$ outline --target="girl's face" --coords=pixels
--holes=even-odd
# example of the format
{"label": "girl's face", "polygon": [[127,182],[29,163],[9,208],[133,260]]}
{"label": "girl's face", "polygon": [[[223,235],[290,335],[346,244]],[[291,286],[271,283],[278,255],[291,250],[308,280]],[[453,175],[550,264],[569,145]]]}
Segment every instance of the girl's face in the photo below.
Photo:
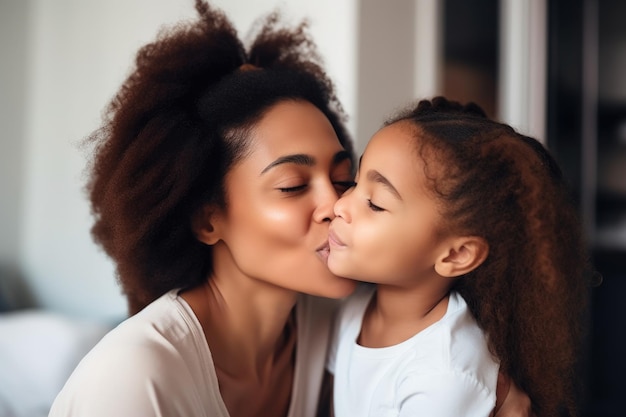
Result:
{"label": "girl's face", "polygon": [[424,165],[417,152],[414,138],[415,128],[408,122],[398,122],[382,129],[373,136],[366,148],[361,161],[355,187],[346,192],[335,205],[335,218],[332,222],[329,241],[331,251],[328,266],[335,274],[367,282],[401,285],[413,285],[416,277],[434,273],[435,259],[444,240],[440,226],[442,219],[433,195],[425,186]]}
{"label": "girl's face", "polygon": [[343,297],[352,292],[355,284],[350,280],[335,276],[327,269],[329,224],[334,216],[333,207],[338,198],[352,183],[350,155],[343,149],[330,123],[320,110],[308,102],[298,101],[283,101],[272,107],[251,132],[251,144],[243,159],[232,168],[226,179],[226,209],[212,214],[210,222],[218,242],[214,246],[214,278],[226,277],[231,280],[239,277],[249,282],[263,283],[299,292],[329,297]]}

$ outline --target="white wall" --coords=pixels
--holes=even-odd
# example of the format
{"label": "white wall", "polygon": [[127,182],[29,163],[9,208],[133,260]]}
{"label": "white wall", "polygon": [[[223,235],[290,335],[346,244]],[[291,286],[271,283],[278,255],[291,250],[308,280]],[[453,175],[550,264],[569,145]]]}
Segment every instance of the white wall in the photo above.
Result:
{"label": "white wall", "polygon": [[500,0],[500,54],[499,107],[498,112],[499,119],[520,131],[545,143],[546,139],[547,89],[547,29],[548,9],[547,0],[530,0],[526,1],[510,0]]}
{"label": "white wall", "polygon": [[362,151],[367,141],[378,129],[383,121],[415,100],[432,96],[441,90],[440,80],[442,44],[440,36],[441,0],[420,0],[388,2],[377,0],[359,0],[358,21],[358,70],[355,74],[358,84],[358,89],[356,110],[357,120],[356,126],[357,148]]}
{"label": "white wall", "polygon": [[[18,219],[22,208],[22,189],[21,184],[22,160],[24,156],[24,118],[26,78],[24,71],[26,64],[26,47],[28,29],[25,24],[28,11],[28,1],[21,2],[1,0],[0,5],[0,171],[0,294],[5,293],[15,286],[18,275],[21,238]],[[12,290],[10,296],[17,295]]]}
{"label": "white wall", "polygon": [[[129,70],[137,48],[152,39],[160,27],[194,15],[193,0],[27,0],[0,0],[0,44],[2,56],[0,110],[3,129],[0,151],[0,195],[3,203],[0,215],[0,264],[13,264],[41,307],[71,314],[102,319],[117,318],[125,314],[125,303],[115,280],[112,264],[90,239],[89,230],[92,221],[83,189],[86,155],[79,145],[82,139],[99,125],[101,112]],[[326,62],[330,75],[337,85],[339,96],[348,114],[354,114],[356,104],[356,0],[336,2],[332,0],[311,1],[301,0],[216,0],[212,3],[224,9],[244,36],[254,19],[280,6],[286,22],[297,23],[304,17],[309,18],[312,33]],[[354,132],[356,119],[352,119],[348,127]]]}
{"label": "white wall", "polygon": [[98,125],[101,111],[127,73],[135,48],[153,37],[161,23],[174,21],[191,13],[182,6],[182,2],[123,1],[119,0],[106,2],[67,0],[60,1],[32,0],[29,18],[31,38],[27,46],[28,58],[27,76],[28,80],[25,135],[25,159],[23,169],[24,200],[22,205],[20,262],[22,274],[40,307],[79,315],[113,317],[123,315],[125,305],[115,281],[112,264],[92,243],[89,233],[91,219],[83,188],[86,156],[79,147],[80,141]]}

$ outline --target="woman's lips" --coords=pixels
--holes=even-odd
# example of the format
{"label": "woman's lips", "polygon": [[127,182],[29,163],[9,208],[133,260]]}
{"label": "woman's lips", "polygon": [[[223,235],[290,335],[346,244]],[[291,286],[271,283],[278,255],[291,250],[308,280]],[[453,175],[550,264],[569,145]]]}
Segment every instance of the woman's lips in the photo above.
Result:
{"label": "woman's lips", "polygon": [[327,262],[330,252],[329,242],[327,241],[319,247],[317,248],[316,252],[325,263]]}

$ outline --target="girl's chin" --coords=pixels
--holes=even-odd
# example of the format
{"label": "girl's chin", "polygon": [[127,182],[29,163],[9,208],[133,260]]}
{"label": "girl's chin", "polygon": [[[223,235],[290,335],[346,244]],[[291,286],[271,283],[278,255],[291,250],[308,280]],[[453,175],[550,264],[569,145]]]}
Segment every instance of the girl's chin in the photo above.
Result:
{"label": "girl's chin", "polygon": [[349,275],[345,273],[347,272],[345,267],[336,256],[333,255],[332,250],[331,252],[327,259],[327,266],[331,273],[342,277],[349,276]]}

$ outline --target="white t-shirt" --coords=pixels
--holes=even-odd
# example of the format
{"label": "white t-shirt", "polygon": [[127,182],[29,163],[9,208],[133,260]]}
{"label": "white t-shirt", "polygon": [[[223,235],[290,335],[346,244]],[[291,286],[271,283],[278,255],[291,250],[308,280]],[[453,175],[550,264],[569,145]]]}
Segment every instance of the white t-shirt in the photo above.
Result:
{"label": "white t-shirt", "polygon": [[[174,290],[164,295],[108,333],[81,361],[54,402],[49,417],[84,417],[230,417],[220,394],[217,378],[210,350],[200,324],[190,307]],[[302,295],[296,305],[297,332],[296,363],[289,417],[315,416],[330,333],[336,301]]]}
{"label": "white t-shirt", "polygon": [[400,344],[382,348],[367,348],[357,344],[363,316],[375,290],[373,286],[362,286],[344,302],[340,310],[327,366],[330,372],[334,374],[334,411],[336,417],[349,417],[434,416],[441,417],[478,416],[487,417],[495,406],[497,381],[499,365],[489,352],[485,336],[476,323],[461,296],[451,292],[446,314],[437,322]]}

